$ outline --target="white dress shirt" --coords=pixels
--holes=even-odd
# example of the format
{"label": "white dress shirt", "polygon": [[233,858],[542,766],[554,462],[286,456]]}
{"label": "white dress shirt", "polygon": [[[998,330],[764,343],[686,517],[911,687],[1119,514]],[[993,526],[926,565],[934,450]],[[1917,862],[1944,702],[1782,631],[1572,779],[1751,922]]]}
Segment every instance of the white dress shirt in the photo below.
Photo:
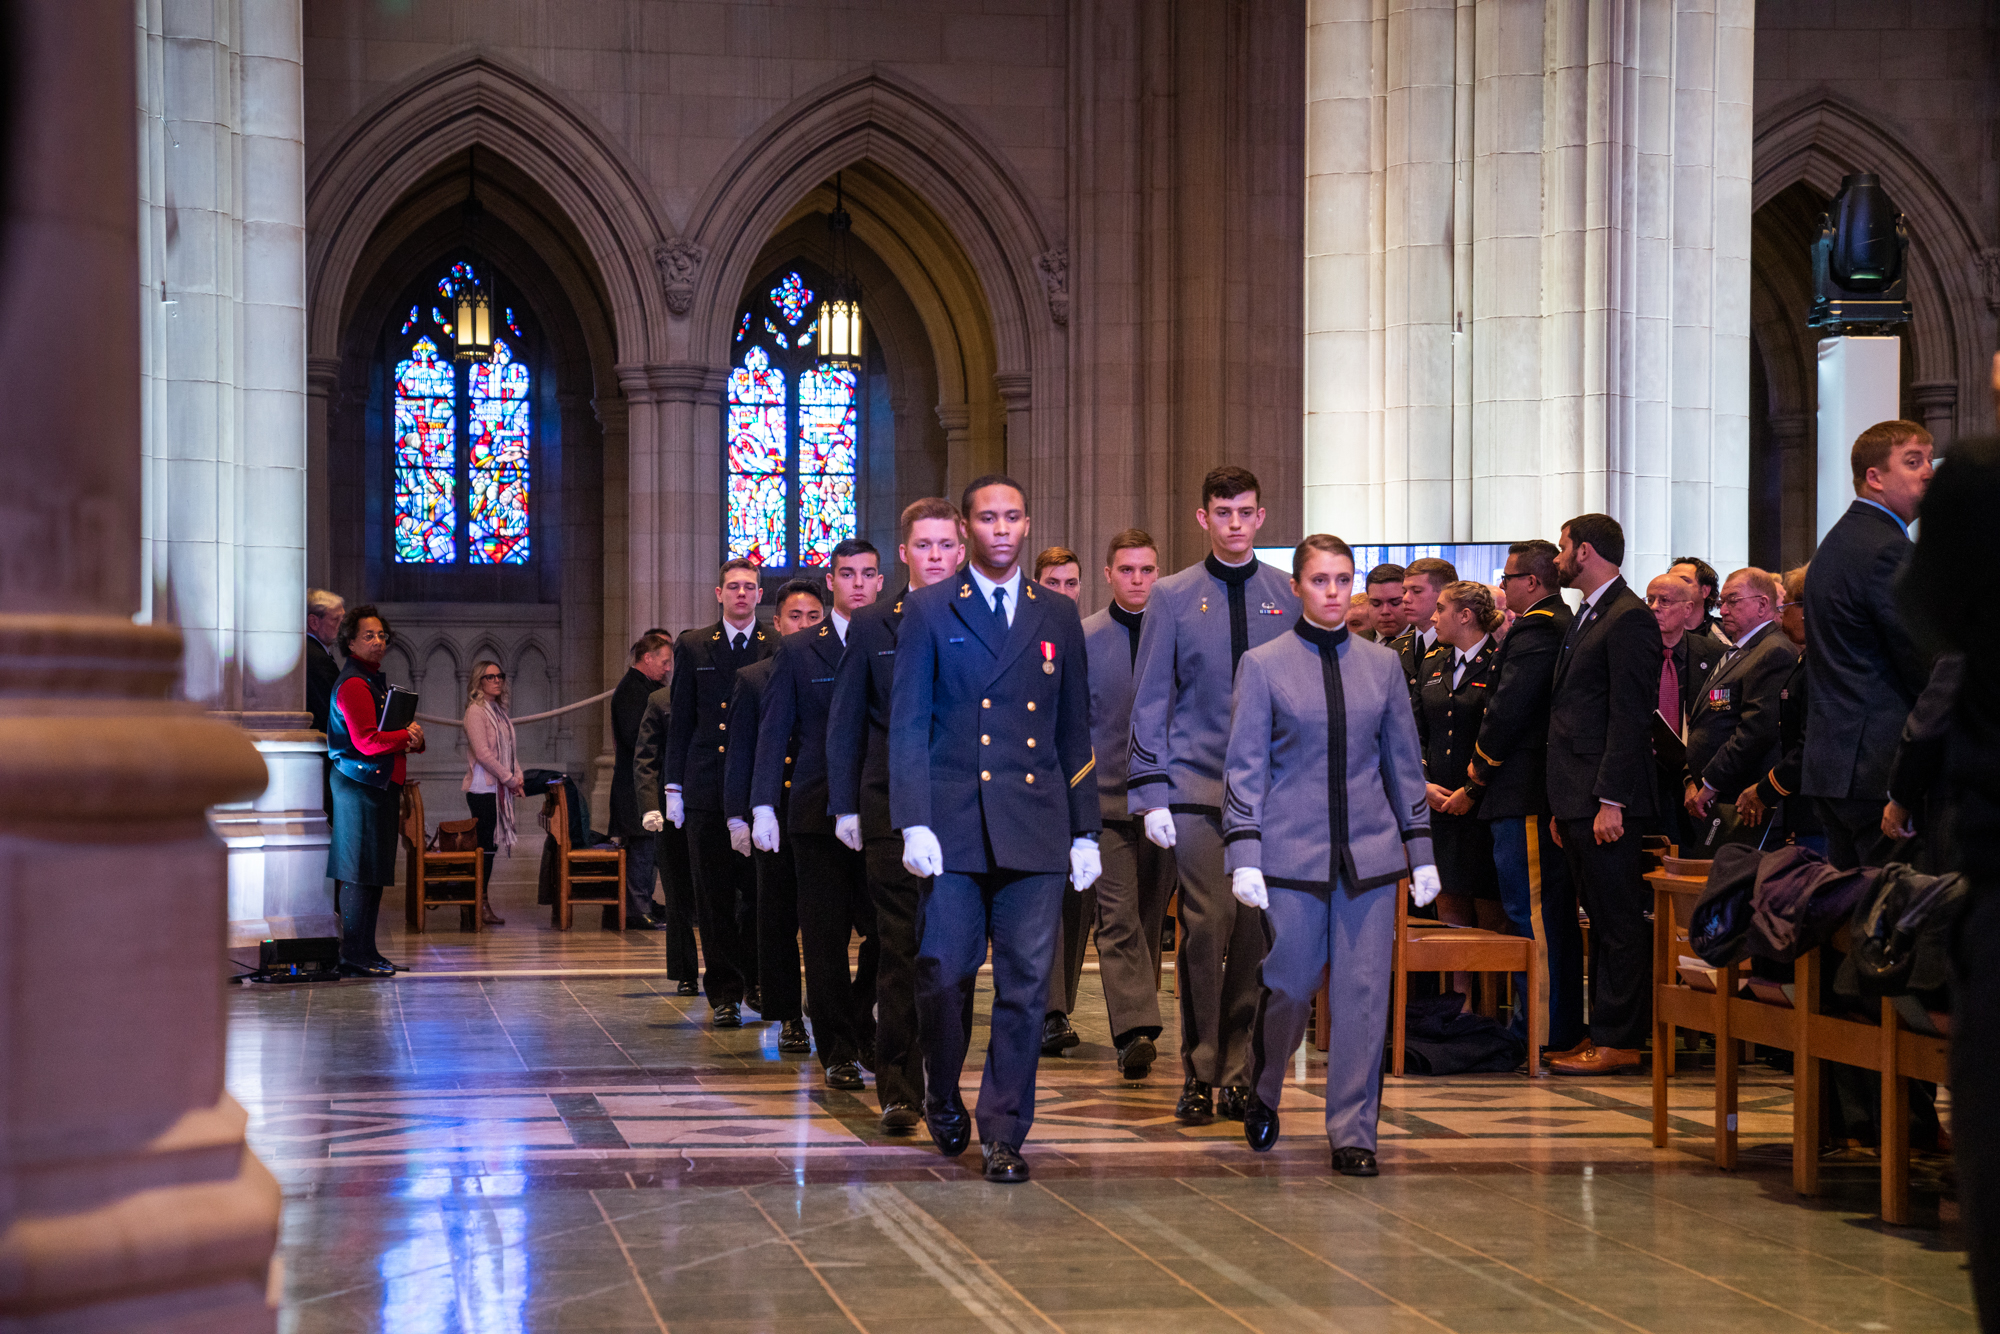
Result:
{"label": "white dress shirt", "polygon": [[1020,599],[1023,578],[1021,568],[1017,565],[1006,583],[996,583],[985,576],[974,566],[969,567],[977,593],[990,613],[993,605],[993,595],[996,588],[1006,590],[1004,609],[1007,622],[1010,628]]}

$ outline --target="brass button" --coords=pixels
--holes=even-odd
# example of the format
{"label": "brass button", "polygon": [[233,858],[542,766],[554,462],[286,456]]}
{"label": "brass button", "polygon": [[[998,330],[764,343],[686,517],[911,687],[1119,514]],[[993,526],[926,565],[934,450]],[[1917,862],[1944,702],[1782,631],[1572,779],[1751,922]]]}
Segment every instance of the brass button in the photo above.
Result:
{"label": "brass button", "polygon": [[1036,711],[1036,704],[1032,701],[1027,704],[1027,710],[1031,712]]}
{"label": "brass button", "polygon": [[718,753],[726,753],[726,746],[718,746]]}
{"label": "brass button", "polygon": [[991,708],[991,702],[990,698],[983,698],[981,704],[981,708]]}
{"label": "brass button", "polygon": [[1025,775],[1025,781],[1030,784],[1031,784],[1035,781],[1034,776],[1031,772],[1030,774]]}
{"label": "brass button", "polygon": [[793,763],[793,757],[788,755],[785,759],[785,763],[789,765]]}
{"label": "brass button", "polygon": [[982,745],[990,745],[990,735],[982,734],[980,739]]}
{"label": "brass button", "polygon": [[785,780],[784,785],[785,788],[789,789],[792,785],[790,780]]}
{"label": "brass button", "polygon": [[991,775],[989,771],[982,770],[980,775],[983,781],[990,781]]}
{"label": "brass button", "polygon": [[718,723],[718,730],[726,730],[727,726],[726,723]]}
{"label": "brass button", "polygon": [[729,707],[728,703],[726,701],[720,703],[720,707],[725,710]]}
{"label": "brass button", "polygon": [[1036,746],[1036,742],[1034,738],[1029,738],[1026,743],[1027,747],[1032,749]]}

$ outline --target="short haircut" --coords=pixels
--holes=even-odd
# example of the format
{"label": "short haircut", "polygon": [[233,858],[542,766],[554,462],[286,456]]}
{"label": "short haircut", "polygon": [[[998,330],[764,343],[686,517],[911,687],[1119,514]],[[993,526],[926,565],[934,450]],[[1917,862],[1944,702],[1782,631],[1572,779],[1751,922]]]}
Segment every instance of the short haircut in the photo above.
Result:
{"label": "short haircut", "polygon": [[1695,574],[1695,581],[1701,590],[1705,609],[1712,614],[1718,604],[1721,581],[1715,569],[1700,558],[1690,556],[1677,558],[1670,562],[1670,569],[1675,566],[1686,565],[1693,567]]}
{"label": "short haircut", "polygon": [[904,508],[900,516],[899,541],[907,542],[915,523],[926,520],[949,520],[962,529],[964,520],[962,512],[948,501],[940,497],[924,497],[912,502]]}
{"label": "short haircut", "polygon": [[339,594],[323,589],[314,588],[307,591],[306,607],[308,615],[318,616],[323,615],[333,607],[344,605],[344,598]]}
{"label": "short haircut", "polygon": [[1454,564],[1439,558],[1421,558],[1410,563],[1404,570],[1405,579],[1412,577],[1423,577],[1436,589],[1441,590],[1447,585],[1459,580]]}
{"label": "short haircut", "polygon": [[833,548],[828,564],[829,571],[834,568],[843,560],[862,555],[875,556],[878,568],[881,562],[880,551],[868,540],[860,538],[849,538],[839,543]]}
{"label": "short haircut", "polygon": [[649,628],[642,633],[649,635],[658,635],[670,639],[674,638],[671,631],[664,627],[656,627]]}
{"label": "short haircut", "polygon": [[1106,551],[1105,562],[1107,567],[1114,565],[1117,553],[1122,550],[1133,549],[1149,549],[1158,554],[1158,545],[1146,530],[1134,527],[1119,532],[1111,539]]}
{"label": "short haircut", "polygon": [[1354,560],[1352,548],[1343,540],[1331,534],[1320,533],[1310,535],[1297,544],[1294,551],[1292,566],[1292,578],[1301,579],[1311,553],[1318,552],[1347,558],[1351,566]]}
{"label": "short haircut", "polygon": [[1406,570],[1402,566],[1392,563],[1379,564],[1368,572],[1363,584],[1364,588],[1386,583],[1392,583],[1399,586],[1404,582]]}
{"label": "short haircut", "polygon": [[1807,573],[1810,564],[1796,567],[1783,574],[1782,587],[1786,604],[1798,602],[1802,605]]}
{"label": "short haircut", "polygon": [[1770,573],[1758,567],[1746,567],[1731,573],[1727,581],[1743,580],[1752,592],[1766,597],[1775,609],[1781,603],[1782,593],[1778,580]]}
{"label": "short haircut", "polygon": [[827,599],[824,589],[817,581],[801,578],[795,578],[789,580],[779,587],[772,604],[778,611],[782,611],[786,601],[792,597],[802,594],[812,595],[824,609]]}
{"label": "short haircut", "polygon": [[343,617],[336,635],[336,644],[343,656],[349,655],[352,642],[358,637],[361,621],[374,618],[379,621],[390,642],[394,643],[394,633],[389,623],[374,604],[363,604],[348,609]]}
{"label": "short haircut", "polygon": [[736,569],[744,569],[761,578],[761,568],[757,562],[745,557],[736,557],[723,562],[718,574],[718,584],[726,582],[730,571]]}
{"label": "short haircut", "polygon": [[1590,545],[1598,556],[1614,566],[1623,566],[1626,543],[1622,527],[1612,516],[1600,513],[1588,513],[1575,517],[1563,525],[1575,546]]}
{"label": "short haircut", "polygon": [[1066,564],[1076,564],[1081,575],[1081,561],[1077,554],[1069,548],[1058,546],[1052,546],[1041,551],[1036,558],[1032,577],[1038,582],[1046,570]]}
{"label": "short haircut", "polygon": [[1253,492],[1261,500],[1261,485],[1255,474],[1246,468],[1234,465],[1222,465],[1210,470],[1203,479],[1200,506],[1205,509],[1214,498],[1231,499]]}
{"label": "short haircut", "polygon": [[1898,419],[1877,423],[1863,430],[1854,442],[1850,455],[1853,484],[1857,494],[1865,489],[1867,471],[1886,468],[1890,454],[1897,446],[1912,440],[1927,446],[1934,444],[1932,433],[1919,423]]}
{"label": "short haircut", "polygon": [[1560,578],[1556,563],[1559,550],[1558,545],[1543,539],[1532,539],[1511,544],[1508,549],[1509,554],[1523,556],[1527,569],[1544,589],[1553,591],[1560,586]]}
{"label": "short haircut", "polygon": [[672,642],[664,633],[649,631],[631,645],[631,662],[636,663],[646,656],[663,647],[670,647]]}
{"label": "short haircut", "polygon": [[1491,589],[1486,585],[1473,581],[1451,581],[1440,592],[1440,599],[1449,599],[1455,606],[1473,609],[1476,622],[1483,631],[1490,634],[1504,622],[1504,616],[1497,606]]}
{"label": "short haircut", "polygon": [[968,516],[972,511],[972,499],[980,490],[993,486],[1005,486],[1015,490],[1021,498],[1022,507],[1024,511],[1028,508],[1025,488],[1017,481],[1005,474],[987,474],[976,478],[963,489],[960,510]]}

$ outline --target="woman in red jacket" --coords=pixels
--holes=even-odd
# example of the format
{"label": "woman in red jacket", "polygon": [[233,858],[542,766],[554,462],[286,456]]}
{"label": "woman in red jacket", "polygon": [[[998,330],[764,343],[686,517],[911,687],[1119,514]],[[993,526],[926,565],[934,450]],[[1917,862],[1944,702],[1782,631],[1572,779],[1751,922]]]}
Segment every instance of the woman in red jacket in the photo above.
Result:
{"label": "woman in red jacket", "polygon": [[395,879],[395,852],[406,754],[424,750],[422,726],[414,722],[406,729],[382,732],[377,726],[389,687],[380,665],[393,634],[374,605],[362,605],[347,612],[336,638],[347,663],[335,682],[328,722],[328,747],[334,770],[331,779],[333,803],[328,875],[334,879],[342,927],[340,955],[344,974],[374,977],[392,976],[396,969],[375,947],[375,930],[383,888]]}

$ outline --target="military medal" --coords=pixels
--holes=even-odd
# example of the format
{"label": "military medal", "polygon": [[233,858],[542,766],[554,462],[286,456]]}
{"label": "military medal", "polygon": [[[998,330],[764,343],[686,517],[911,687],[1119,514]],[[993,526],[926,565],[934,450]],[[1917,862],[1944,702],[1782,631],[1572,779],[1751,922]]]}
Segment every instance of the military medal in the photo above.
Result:
{"label": "military medal", "polygon": [[1054,645],[1049,641],[1041,641],[1040,647],[1044,659],[1043,670],[1045,674],[1051,675],[1055,674],[1054,655]]}

